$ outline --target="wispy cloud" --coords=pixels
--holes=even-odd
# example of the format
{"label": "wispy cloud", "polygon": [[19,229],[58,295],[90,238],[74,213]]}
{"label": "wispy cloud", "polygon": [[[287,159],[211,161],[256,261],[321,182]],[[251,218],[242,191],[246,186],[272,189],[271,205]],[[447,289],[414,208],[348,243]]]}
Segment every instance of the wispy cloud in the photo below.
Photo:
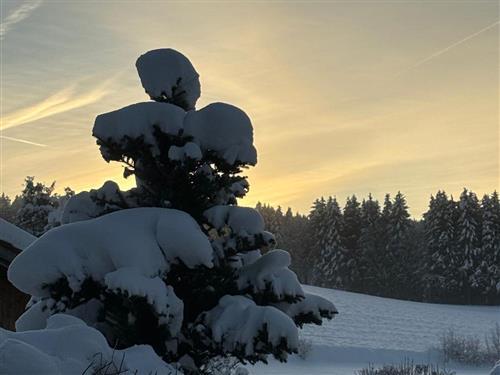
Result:
{"label": "wispy cloud", "polygon": [[3,40],[10,29],[12,29],[14,25],[22,21],[31,15],[31,13],[35,10],[42,4],[42,0],[36,0],[28,3],[24,3],[12,11],[0,24],[0,40]]}
{"label": "wispy cloud", "polygon": [[76,88],[75,84],[61,90],[42,101],[29,107],[23,108],[3,116],[0,127],[1,131],[14,127],[68,111],[91,104],[101,99],[109,92],[108,87],[112,80],[107,80],[102,84],[88,92],[79,95],[75,94]]}
{"label": "wispy cloud", "polygon": [[491,29],[500,24],[500,20],[499,20],[473,33],[462,39],[455,42],[444,48],[439,50],[424,58],[418,61],[408,68],[401,72],[396,76],[399,76],[406,72],[414,69],[445,53],[450,50],[470,40]]}
{"label": "wispy cloud", "polygon": [[4,139],[12,141],[26,144],[39,147],[47,147],[47,145],[45,144],[38,143],[23,139],[13,137],[3,136],[5,135],[0,135],[0,139]]}

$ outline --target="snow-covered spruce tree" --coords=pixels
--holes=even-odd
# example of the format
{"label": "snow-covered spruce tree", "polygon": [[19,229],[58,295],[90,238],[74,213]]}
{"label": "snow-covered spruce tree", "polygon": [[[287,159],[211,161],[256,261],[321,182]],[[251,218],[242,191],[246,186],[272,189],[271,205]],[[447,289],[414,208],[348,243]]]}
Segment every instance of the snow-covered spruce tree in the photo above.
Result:
{"label": "snow-covered spruce tree", "polygon": [[428,212],[424,213],[425,245],[426,252],[421,273],[422,277],[423,298],[427,301],[446,301],[450,296],[457,295],[458,291],[458,284],[456,283],[458,271],[461,266],[458,262],[457,249],[455,241],[456,203],[451,199],[449,199],[444,191],[438,191],[435,197],[431,196]]}
{"label": "snow-covered spruce tree", "polygon": [[257,162],[250,119],[243,111],[229,104],[214,103],[195,111],[195,105],[200,93],[198,74],[185,56],[171,49],[159,49],[141,55],[136,64],[143,86],[153,101],[135,104],[97,117],[93,130],[104,160],[125,163],[124,176],[135,176],[137,187],[122,193],[114,182],[106,182],[102,188],[78,194],[67,203],[63,222],[70,223],[49,231],[14,260],[9,270],[9,278],[19,289],[33,296],[31,305],[17,323],[17,330],[42,329],[50,315],[57,313],[72,314],[102,332],[110,344],[120,349],[147,343],[166,362],[180,364],[184,373],[205,373],[211,361],[232,356],[242,362],[266,361],[268,354],[283,361],[298,347],[297,327],[307,323],[321,324],[323,318],[332,318],[337,311],[329,301],[304,292],[295,274],[289,270],[290,255],[282,250],[272,250],[261,256],[261,250],[272,248],[275,242],[272,234],[265,231],[262,217],[255,209],[236,206],[236,199],[245,196],[249,184],[241,171]]}
{"label": "snow-covered spruce tree", "polygon": [[414,264],[410,261],[411,251],[408,245],[408,236],[411,223],[409,216],[408,209],[404,195],[399,191],[394,198],[391,209],[388,231],[389,240],[387,245],[386,262],[387,260],[386,268],[391,287],[387,292],[389,296],[400,298],[404,297],[409,294],[407,288],[411,285],[409,277],[412,273],[412,267]]}
{"label": "snow-covered spruce tree", "polygon": [[473,275],[477,266],[481,243],[481,215],[479,201],[474,193],[464,189],[460,196],[458,204],[458,216],[456,229],[457,231],[457,264],[460,264],[458,279],[458,288],[463,299],[461,302],[469,304],[472,303],[474,294],[478,292],[472,287],[473,279]]}
{"label": "snow-covered spruce tree", "polygon": [[326,201],[323,196],[313,202],[312,208],[309,214],[308,231],[310,235],[310,254],[312,269],[309,279],[312,285],[322,285],[323,281],[323,276],[319,269],[315,266],[319,263],[321,250],[324,245],[324,239],[326,231],[325,225],[326,207]]}
{"label": "snow-covered spruce tree", "polygon": [[383,261],[383,252],[380,248],[380,209],[379,202],[373,198],[370,193],[367,199],[362,201],[361,208],[361,212],[362,228],[360,238],[360,242],[362,257],[362,277],[363,291],[372,294],[379,294],[382,288],[379,282],[379,276],[382,272],[384,266]]}
{"label": "snow-covered spruce tree", "polygon": [[490,304],[497,303],[500,299],[500,205],[498,193],[494,192],[491,196],[484,195],[481,202],[482,224],[481,246],[478,255],[475,268],[472,277],[472,286],[481,296],[482,302]]}
{"label": "snow-covered spruce tree", "polygon": [[341,233],[341,241],[343,250],[343,256],[336,260],[336,266],[339,271],[339,275],[342,280],[342,287],[354,291],[362,291],[361,271],[360,266],[362,261],[361,246],[360,242],[362,222],[361,215],[361,209],[360,204],[355,195],[351,197],[348,197],[343,211],[343,223]]}
{"label": "snow-covered spruce tree", "polygon": [[322,275],[321,281],[323,285],[329,287],[338,286],[342,286],[342,280],[336,280],[336,276],[340,274],[341,270],[337,267],[338,264],[342,264],[343,257],[345,256],[342,246],[340,236],[342,228],[342,214],[336,198],[329,197],[324,208],[324,219],[323,226],[324,230],[322,234],[321,249],[320,255],[317,266],[317,272]]}
{"label": "snow-covered spruce tree", "polygon": [[16,211],[9,196],[4,193],[3,192],[0,196],[0,218],[12,223],[15,221],[15,217]]}

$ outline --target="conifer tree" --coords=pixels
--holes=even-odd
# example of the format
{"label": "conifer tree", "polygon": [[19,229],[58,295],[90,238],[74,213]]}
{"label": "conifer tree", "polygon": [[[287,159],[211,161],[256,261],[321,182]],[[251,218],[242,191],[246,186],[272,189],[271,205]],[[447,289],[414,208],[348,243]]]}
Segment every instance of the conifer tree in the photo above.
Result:
{"label": "conifer tree", "polygon": [[362,290],[361,279],[361,243],[360,243],[362,223],[360,204],[355,195],[347,199],[343,212],[343,224],[341,234],[341,243],[344,250],[342,259],[338,259],[336,263],[339,270],[339,277],[341,278],[343,287],[347,287],[354,291],[358,291]]}
{"label": "conifer tree", "polygon": [[424,299],[431,301],[444,301],[450,295],[456,293],[453,280],[457,278],[457,272],[461,264],[457,264],[457,260],[455,240],[456,205],[453,199],[449,199],[444,191],[438,191],[435,197],[431,196],[429,207],[428,211],[424,215],[425,236],[426,248],[426,258],[423,263],[422,278]]}
{"label": "conifer tree", "polygon": [[367,200],[362,200],[361,209],[362,228],[360,238],[360,242],[362,257],[361,267],[363,288],[367,293],[374,294],[380,294],[379,276],[384,266],[383,261],[383,253],[380,244],[381,238],[380,217],[381,213],[378,201],[373,199],[370,193]]}
{"label": "conifer tree", "polygon": [[321,243],[321,248],[320,257],[317,264],[318,272],[322,277],[321,280],[321,284],[326,287],[341,286],[342,284],[342,280],[337,280],[336,274],[341,271],[337,265],[343,264],[344,251],[342,247],[340,236],[342,229],[342,214],[336,198],[329,197],[326,203],[324,210],[323,235]]}
{"label": "conifer tree", "polygon": [[484,195],[481,204],[482,221],[481,246],[472,279],[472,287],[478,291],[484,299],[486,303],[492,304],[499,301],[500,291],[500,205],[498,193],[494,192],[491,196]]}
{"label": "conifer tree", "polygon": [[33,302],[17,323],[18,330],[42,329],[49,316],[60,313],[76,316],[102,332],[113,347],[120,349],[142,344],[149,345],[165,362],[178,364],[186,375],[209,373],[211,361],[231,357],[243,363],[265,361],[269,354],[282,361],[298,349],[297,327],[307,323],[321,324],[323,318],[332,318],[337,311],[328,300],[304,292],[296,276],[289,268],[290,256],[286,251],[275,249],[261,254],[275,246],[274,235],[264,230],[263,218],[255,209],[237,206],[237,199],[246,195],[249,186],[242,170],[257,163],[251,120],[242,110],[228,104],[214,103],[195,111],[195,105],[200,93],[199,75],[185,56],[171,49],[149,51],[138,59],[136,65],[144,88],[153,101],[135,104],[97,116],[93,130],[104,160],[124,163],[124,176],[134,176],[137,186],[129,191],[121,192],[115,182],[106,182],[101,188],[77,194],[66,205],[63,222],[70,223],[51,230],[18,256],[9,268],[9,278],[19,289],[33,296]]}
{"label": "conifer tree", "polygon": [[16,214],[15,224],[34,235],[39,236],[45,232],[48,221],[49,214],[57,208],[57,198],[53,195],[55,187],[55,182],[49,185],[46,185],[40,182],[35,182],[34,177],[28,176],[25,180],[25,186],[19,198],[20,203],[20,207]]}
{"label": "conifer tree", "polygon": [[288,250],[292,257],[292,262],[291,269],[298,274],[299,280],[304,281],[307,279],[308,267],[310,260],[309,247],[307,242],[308,238],[307,227],[307,218],[297,213],[295,215],[289,207],[282,219],[282,223],[280,229],[280,239],[277,246]]}
{"label": "conifer tree", "polygon": [[465,303],[471,303],[477,290],[472,286],[475,269],[478,265],[477,263],[481,245],[480,241],[481,229],[481,215],[479,201],[474,193],[464,189],[460,196],[458,204],[457,235],[457,256],[456,263],[461,265],[459,266],[458,288],[463,296]]}
{"label": "conifer tree", "polygon": [[312,270],[309,279],[313,285],[320,284],[323,276],[315,266],[320,258],[321,250],[324,244],[326,204],[324,197],[314,200],[309,216],[308,230],[311,239],[310,243],[312,264],[310,263]]}
{"label": "conifer tree", "polygon": [[0,217],[5,220],[12,223],[15,221],[15,211],[11,200],[9,196],[4,193],[3,192],[0,196]]}
{"label": "conifer tree", "polygon": [[386,258],[388,262],[386,266],[389,276],[390,284],[392,284],[392,289],[389,293],[396,297],[400,297],[405,294],[404,288],[408,287],[408,278],[411,273],[409,258],[410,254],[407,240],[411,223],[409,219],[408,209],[405,198],[401,192],[398,192],[395,197],[391,206],[389,218],[387,251]]}

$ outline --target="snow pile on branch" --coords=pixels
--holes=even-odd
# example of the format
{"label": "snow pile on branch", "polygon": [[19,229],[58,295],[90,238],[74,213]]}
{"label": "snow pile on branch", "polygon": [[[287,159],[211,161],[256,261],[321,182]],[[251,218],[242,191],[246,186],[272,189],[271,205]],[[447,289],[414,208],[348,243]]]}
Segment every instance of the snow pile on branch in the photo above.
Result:
{"label": "snow pile on branch", "polygon": [[134,208],[139,206],[134,195],[136,188],[125,192],[120,190],[118,185],[112,181],[106,181],[101,188],[81,192],[71,197],[64,207],[60,220],[61,224],[66,224],[74,222],[86,220],[98,217],[108,213],[128,208]]}
{"label": "snow pile on branch", "polygon": [[322,297],[312,294],[306,293],[303,299],[298,302],[290,304],[291,303],[279,303],[274,305],[294,320],[296,324],[302,327],[302,324],[311,322],[315,324],[321,325],[324,318],[328,319],[332,319],[338,312],[333,303]]}
{"label": "snow pile on branch", "polygon": [[169,323],[169,329],[172,335],[178,335],[182,324],[183,306],[183,302],[176,296],[172,287],[166,285],[160,277],[149,278],[141,274],[140,270],[134,267],[126,267],[110,273],[105,276],[105,284],[109,290],[123,292],[127,293],[130,296],[140,296],[145,298],[156,310],[163,319],[161,319],[163,323]]}
{"label": "snow pile on branch", "polygon": [[[242,296],[233,296],[227,295],[221,298],[217,306],[202,317],[203,324],[209,328],[209,334],[213,340],[221,346],[224,351],[244,356],[255,356],[267,344],[276,347],[284,346],[287,351],[295,352],[298,348],[298,334],[294,323],[289,317],[273,307],[256,305],[252,300]],[[258,347],[254,344],[259,341]],[[277,359],[285,359],[281,357]]]}
{"label": "snow pile on branch", "polygon": [[291,263],[290,254],[285,251],[276,249],[269,252],[252,263],[240,269],[238,281],[238,287],[242,290],[251,290],[256,294],[269,292],[278,301],[288,300],[295,301],[304,297],[304,293],[295,273],[288,269]]}
{"label": "snow pile on branch", "polygon": [[257,155],[256,150],[253,145],[253,130],[251,122],[248,116],[240,109],[234,106],[223,103],[212,103],[200,110],[188,112],[185,122],[185,134],[193,137],[195,142],[199,143],[202,150],[213,150],[230,164],[234,164],[235,161],[239,161],[254,165],[257,163]]}
{"label": "snow pile on branch", "polygon": [[18,249],[22,250],[31,244],[37,238],[20,228],[12,224],[1,218],[0,219],[0,240],[8,243]]}
{"label": "snow pile on branch", "polygon": [[[214,152],[228,163],[232,165],[237,162],[255,165],[257,161],[257,154],[253,142],[253,130],[251,122],[247,115],[241,109],[225,103],[213,103],[197,111],[184,112],[180,107],[168,103],[150,102],[143,102],[134,104],[114,111],[97,116],[93,130],[93,135],[99,140],[100,148],[103,157],[106,161],[118,160],[119,151],[130,150],[140,142],[149,147],[153,156],[158,156],[160,152],[157,131],[173,136],[183,136],[198,145],[202,152]],[[197,160],[201,158],[199,151],[195,151]]]}
{"label": "snow pile on branch", "polygon": [[156,49],[148,52],[140,56],[136,62],[136,66],[143,86],[146,92],[152,99],[161,102],[171,102],[181,106],[187,110],[194,109],[197,100],[200,96],[201,91],[200,87],[199,76],[190,61],[182,54],[172,49]]}
{"label": "snow pile on branch", "polygon": [[206,221],[207,225],[215,229],[217,235],[212,237],[212,245],[219,253],[229,255],[235,255],[240,252],[240,257],[244,257],[244,253],[258,249],[270,248],[275,245],[275,237],[270,233],[264,230],[264,222],[262,217],[258,211],[252,208],[235,206],[219,205],[206,210],[203,214]]}
{"label": "snow pile on branch", "polygon": [[[176,135],[182,130],[185,115],[185,111],[177,106],[168,103],[148,102],[138,103],[107,113],[97,116],[93,129],[93,136],[99,139],[113,142],[115,147],[117,146],[123,148],[131,147],[139,138],[147,145],[151,146],[152,155],[157,155],[159,151],[156,146],[156,141],[153,133],[156,128],[167,134]],[[113,160],[109,148],[101,146],[101,153],[106,161]]]}
{"label": "snow pile on branch", "polygon": [[169,159],[173,160],[182,161],[186,159],[199,160],[202,158],[202,154],[201,150],[197,144],[192,142],[188,142],[183,146],[179,147],[174,145],[169,148],[168,155]]}
{"label": "snow pile on branch", "polygon": [[211,225],[217,229],[221,229],[227,225],[233,233],[236,233],[242,235],[256,234],[264,231],[264,221],[261,214],[256,209],[245,207],[221,205],[222,206],[215,206],[205,211],[204,216]]}
{"label": "snow pile on branch", "polygon": [[103,280],[106,275],[123,267],[133,267],[145,277],[152,277],[169,270],[170,264],[180,261],[190,268],[201,265],[212,267],[212,248],[207,238],[201,231],[197,223],[186,213],[176,210],[156,208],[137,208],[115,212],[92,220],[73,223],[49,231],[30,246],[13,261],[8,272],[9,279],[19,290],[37,297],[48,297],[48,292],[43,286],[55,282],[61,278],[66,278],[72,290],[77,291],[85,279],[90,278],[96,281]]}
{"label": "snow pile on branch", "polygon": [[174,368],[163,361],[154,352],[150,346],[142,345],[135,346],[122,350],[115,350],[109,346],[104,336],[97,330],[88,326],[81,320],[65,314],[57,314],[48,318],[46,329],[21,332],[12,332],[0,328],[0,373],[12,375],[40,374],[63,375],[79,375],[98,370],[98,368],[106,366],[110,373],[127,373],[131,373],[167,375],[179,374]]}

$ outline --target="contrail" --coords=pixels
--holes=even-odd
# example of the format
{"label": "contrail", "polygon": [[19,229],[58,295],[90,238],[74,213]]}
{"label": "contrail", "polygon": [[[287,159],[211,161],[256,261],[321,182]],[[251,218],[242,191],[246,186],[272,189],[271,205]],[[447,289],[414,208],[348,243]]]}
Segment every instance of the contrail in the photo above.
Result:
{"label": "contrail", "polygon": [[49,147],[45,144],[42,144],[18,138],[10,137],[2,135],[0,135],[0,138],[12,141],[23,143],[39,147]]}
{"label": "contrail", "polygon": [[11,113],[4,115],[1,120],[0,128],[4,130],[24,124],[62,113],[91,104],[101,99],[109,93],[109,87],[116,77],[112,77],[90,91],[78,95],[74,95],[77,85],[73,84],[53,94],[42,101],[28,107],[22,108]]}
{"label": "contrail", "polygon": [[16,9],[5,18],[0,24],[0,40],[3,40],[8,31],[16,24],[20,22],[26,18],[29,17],[32,12],[40,6],[42,2],[41,0],[39,0],[29,3],[23,4]]}
{"label": "contrail", "polygon": [[416,68],[441,55],[453,48],[473,38],[494,27],[500,23],[500,20],[497,21],[468,36],[442,49],[421,60],[417,62],[413,65],[396,75],[399,76],[408,71]]}

